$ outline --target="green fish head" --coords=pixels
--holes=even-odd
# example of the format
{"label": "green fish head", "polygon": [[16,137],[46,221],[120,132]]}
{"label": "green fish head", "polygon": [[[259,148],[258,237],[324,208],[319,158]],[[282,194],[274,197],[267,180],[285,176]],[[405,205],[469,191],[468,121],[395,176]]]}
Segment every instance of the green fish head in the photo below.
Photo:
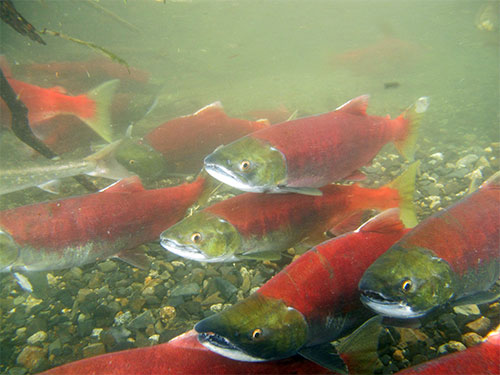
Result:
{"label": "green fish head", "polygon": [[128,138],[121,141],[115,153],[116,160],[127,169],[144,179],[161,177],[168,173],[168,166],[166,161],[162,154],[157,151],[140,139],[134,139]]}
{"label": "green fish head", "polygon": [[220,313],[204,319],[195,325],[195,329],[199,334],[199,341],[207,348],[219,354],[229,358],[242,361],[255,362],[284,358],[294,355],[306,343],[308,332],[307,324],[302,314],[298,311],[285,305],[282,300],[263,296],[258,293],[254,294]]}
{"label": "green fish head", "polygon": [[405,248],[401,246],[394,246],[380,257],[366,270],[359,284],[362,302],[377,313],[384,316],[403,319],[410,318],[417,318],[425,315],[432,309],[447,302],[454,294],[454,274],[447,262],[436,256],[428,249],[417,247]]}
{"label": "green fish head", "polygon": [[205,158],[204,162],[206,171],[215,178],[226,184],[243,191],[254,192],[271,192],[277,190],[279,186],[286,182],[287,172],[286,161],[285,157],[281,152],[264,141],[251,137],[244,137],[226,146],[221,146]]}
{"label": "green fish head", "polygon": [[160,236],[160,244],[167,250],[175,254],[183,257],[189,259],[206,262],[212,262],[233,261],[237,260],[234,255],[241,248],[241,238],[239,233],[235,227],[226,221],[215,215],[205,211],[199,211],[174,225],[163,232]]}

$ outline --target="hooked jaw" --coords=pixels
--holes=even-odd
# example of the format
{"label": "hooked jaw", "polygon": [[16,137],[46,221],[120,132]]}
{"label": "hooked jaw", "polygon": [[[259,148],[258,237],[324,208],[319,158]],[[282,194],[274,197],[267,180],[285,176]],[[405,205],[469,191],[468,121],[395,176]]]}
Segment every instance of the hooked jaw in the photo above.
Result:
{"label": "hooked jaw", "polygon": [[407,303],[401,300],[399,301],[388,298],[382,293],[370,290],[361,290],[361,299],[362,303],[379,315],[387,317],[404,319],[417,318],[426,314],[423,312],[414,311]]}
{"label": "hooked jaw", "polygon": [[214,257],[209,257],[197,248],[195,246],[187,245],[178,242],[172,239],[160,236],[160,243],[163,248],[172,253],[176,255],[180,256],[184,258],[202,262],[214,262],[233,261],[237,261],[237,258],[230,254],[223,254],[222,256]]}
{"label": "hooked jaw", "polygon": [[[250,362],[261,362],[268,361],[268,359],[261,358],[253,356],[244,352],[243,350],[232,343],[226,338],[213,332],[203,332],[198,334],[198,341],[204,346],[208,349],[218,354],[231,359],[239,361]],[[195,330],[201,330],[199,323],[195,326]]]}

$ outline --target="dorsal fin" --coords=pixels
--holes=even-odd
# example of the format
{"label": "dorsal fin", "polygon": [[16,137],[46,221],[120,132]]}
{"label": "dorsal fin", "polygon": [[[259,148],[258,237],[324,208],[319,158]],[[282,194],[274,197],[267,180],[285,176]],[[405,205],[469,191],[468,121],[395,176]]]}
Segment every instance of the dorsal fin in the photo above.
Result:
{"label": "dorsal fin", "polygon": [[143,191],[145,190],[139,177],[137,176],[133,176],[126,178],[122,179],[100,191],[106,193],[113,192],[111,193],[120,192],[128,192],[130,193]]}
{"label": "dorsal fin", "polygon": [[366,115],[366,111],[368,106],[369,95],[365,94],[352,99],[339,107],[335,110],[346,112],[355,115]]}
{"label": "dorsal fin", "polygon": [[358,232],[366,232],[389,233],[403,230],[405,228],[400,218],[400,212],[399,208],[393,208],[386,210],[375,216],[366,222],[357,229]]}
{"label": "dorsal fin", "polygon": [[222,115],[226,116],[225,112],[224,112],[222,104],[220,101],[216,101],[200,109],[193,114],[193,116],[201,116],[206,115],[212,113],[222,114]]}

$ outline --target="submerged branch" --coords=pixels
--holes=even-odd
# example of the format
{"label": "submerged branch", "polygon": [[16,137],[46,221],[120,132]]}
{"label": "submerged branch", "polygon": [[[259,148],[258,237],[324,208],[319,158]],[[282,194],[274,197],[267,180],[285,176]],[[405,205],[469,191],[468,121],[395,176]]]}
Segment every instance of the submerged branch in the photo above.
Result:
{"label": "submerged branch", "polygon": [[82,45],[86,46],[104,55],[114,61],[125,66],[130,73],[129,65],[126,61],[110,51],[102,47],[101,47],[94,43],[81,40],[67,35],[62,33],[50,30],[44,28],[40,33],[62,38],[63,39]]}

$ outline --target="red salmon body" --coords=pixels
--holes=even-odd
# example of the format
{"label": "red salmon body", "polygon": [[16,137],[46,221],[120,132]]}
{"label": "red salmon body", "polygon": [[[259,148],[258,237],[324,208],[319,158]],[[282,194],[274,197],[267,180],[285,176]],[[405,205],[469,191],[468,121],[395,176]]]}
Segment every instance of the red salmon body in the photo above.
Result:
{"label": "red salmon body", "polygon": [[84,120],[91,118],[95,115],[96,109],[96,103],[84,95],[74,96],[70,96],[63,93],[62,90],[54,88],[48,89],[12,79],[8,79],[10,84],[20,99],[28,109],[28,119],[31,124],[35,124],[47,119],[54,117],[59,114],[72,114]]}
{"label": "red salmon body", "polygon": [[393,207],[398,207],[402,200],[398,190],[385,187],[374,189],[365,188],[355,185],[329,185],[320,189],[324,195],[318,196],[310,196],[292,193],[284,194],[268,194],[246,193],[217,203],[203,210],[215,214],[229,222],[245,237],[257,236],[262,237],[272,232],[290,229],[299,236],[313,232],[323,232],[346,219],[352,214],[361,210],[368,209],[382,210]]}
{"label": "red salmon body", "polygon": [[103,191],[83,196],[36,204],[0,211],[0,229],[11,237],[19,251],[17,259],[11,264],[3,264],[2,269],[51,270],[81,265],[114,255],[123,250],[130,249],[144,243],[156,240],[163,229],[172,225],[183,217],[188,207],[193,204],[202,192],[205,179],[200,176],[195,182],[178,186],[146,191],[136,176],[120,181]]}
{"label": "red salmon body", "polygon": [[308,323],[311,337],[318,340],[325,341],[325,334],[337,337],[345,331],[353,328],[349,321],[353,319],[359,324],[356,315],[367,317],[360,311],[362,307],[357,286],[361,277],[370,264],[409,231],[400,223],[398,209],[391,209],[380,214],[369,221],[356,231],[340,236],[317,245],[288,266],[260,288],[257,293],[267,297],[282,300],[288,307],[292,307],[302,313]]}
{"label": "red salmon body", "polygon": [[231,118],[225,114],[219,101],[205,107],[193,114],[173,119],[159,126],[147,134],[144,138],[152,147],[163,155],[169,164],[184,173],[197,171],[203,166],[203,158],[217,147],[230,142],[255,131],[268,127],[270,123],[266,120],[249,121],[241,119]]}
{"label": "red salmon body", "polygon": [[385,144],[391,141],[402,141],[408,137],[410,133],[409,125],[411,121],[402,116],[392,120],[388,117],[369,116],[365,113],[368,105],[368,96],[364,95],[354,99],[332,112],[281,123],[255,133],[249,136],[265,141],[284,155],[286,161],[287,171],[286,185],[290,187],[321,187],[328,183],[347,178],[363,166],[368,165],[375,156]]}
{"label": "red salmon body", "polygon": [[236,361],[221,356],[207,349],[198,342],[197,333],[193,331],[188,331],[166,343],[150,347],[134,349],[101,355],[67,364],[48,370],[40,375],[99,375],[103,374],[110,375],[174,375],[197,374],[201,375],[248,374],[332,374],[332,372],[299,356],[277,361],[258,363],[251,363]]}

